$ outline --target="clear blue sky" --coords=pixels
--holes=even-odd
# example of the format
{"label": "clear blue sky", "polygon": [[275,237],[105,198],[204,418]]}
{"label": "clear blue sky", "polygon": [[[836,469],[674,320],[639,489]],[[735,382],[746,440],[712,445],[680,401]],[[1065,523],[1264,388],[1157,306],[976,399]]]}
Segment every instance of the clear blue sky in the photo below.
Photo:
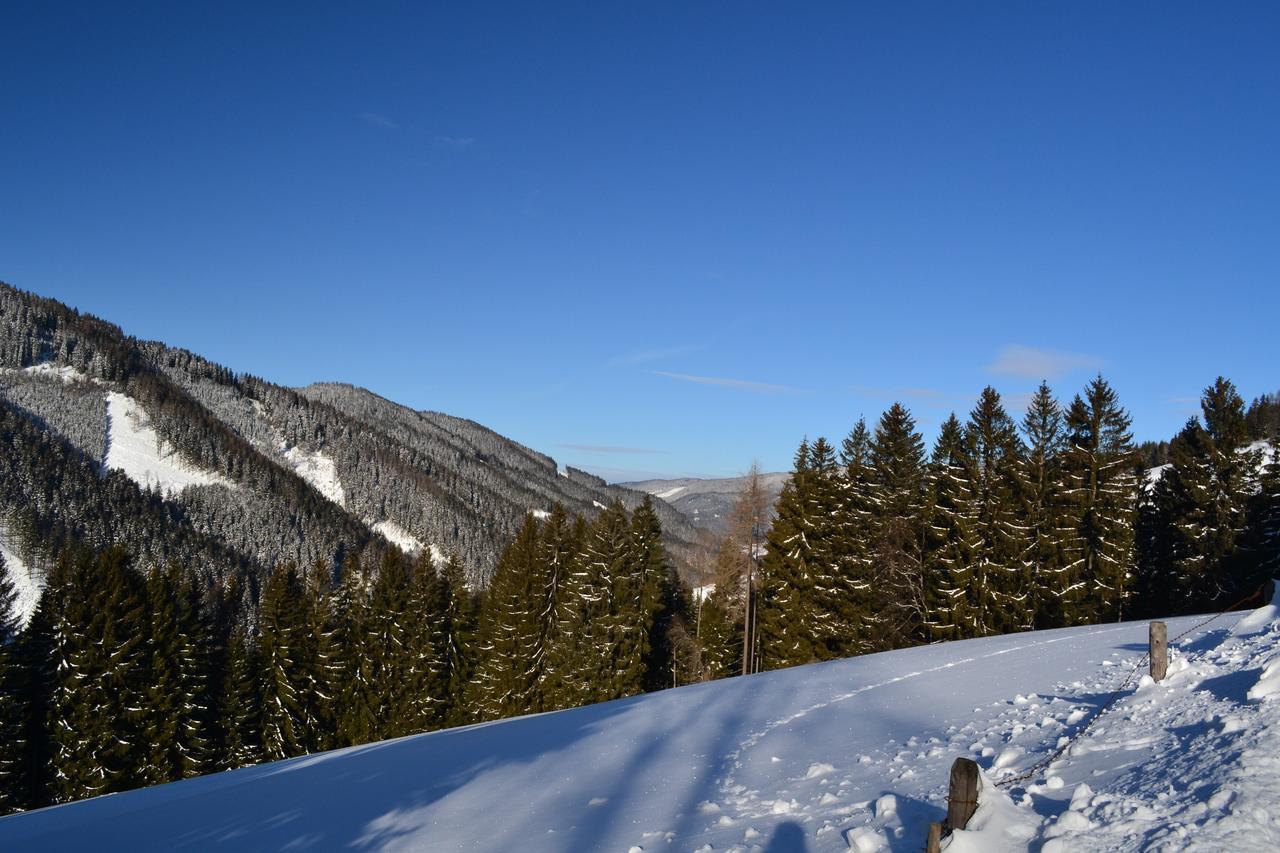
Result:
{"label": "clear blue sky", "polygon": [[125,328],[292,386],[327,379],[361,384],[402,403],[472,418],[559,459],[609,476],[734,474],[758,458],[767,469],[785,469],[802,435],[841,437],[862,412],[871,421],[896,397],[913,409],[930,439],[949,409],[964,411],[988,382],[1018,406],[1042,376],[1067,398],[1101,369],[1133,414],[1138,438],[1169,437],[1216,374],[1232,377],[1247,398],[1280,387],[1280,6],[1271,3],[499,4],[214,4],[52,3],[8,3],[0,13],[0,279],[114,320]]}

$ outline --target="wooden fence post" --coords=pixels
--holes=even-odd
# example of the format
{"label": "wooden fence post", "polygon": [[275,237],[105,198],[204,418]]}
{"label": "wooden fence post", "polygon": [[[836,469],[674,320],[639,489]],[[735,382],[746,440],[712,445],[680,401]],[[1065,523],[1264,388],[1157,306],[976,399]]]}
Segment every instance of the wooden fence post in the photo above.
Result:
{"label": "wooden fence post", "polygon": [[936,822],[932,822],[929,826],[928,836],[926,846],[926,853],[941,853],[941,841],[943,828],[943,824]]}
{"label": "wooden fence post", "polygon": [[1168,663],[1167,628],[1166,623],[1159,621],[1150,622],[1149,636],[1150,675],[1155,682],[1163,681],[1167,673]]}
{"label": "wooden fence post", "polygon": [[977,808],[978,802],[979,768],[975,762],[966,758],[957,758],[951,767],[948,801],[948,812],[945,826],[948,831],[966,828],[968,822]]}

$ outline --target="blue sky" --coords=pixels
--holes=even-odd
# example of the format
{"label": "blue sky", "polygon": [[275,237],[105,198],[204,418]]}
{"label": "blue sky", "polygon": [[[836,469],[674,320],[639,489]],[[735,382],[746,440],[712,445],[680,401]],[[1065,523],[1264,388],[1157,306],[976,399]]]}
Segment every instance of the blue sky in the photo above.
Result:
{"label": "blue sky", "polygon": [[861,413],[873,419],[896,398],[912,408],[929,438],[952,408],[964,412],[984,385],[995,384],[1016,409],[1042,377],[1068,398],[1099,370],[1116,386],[1141,438],[1169,437],[1218,373],[1232,378],[1247,398],[1280,387],[1280,60],[1280,8],[1272,4],[614,4],[256,4],[30,4],[0,10],[0,278],[281,384],[350,381],[412,406],[469,417],[566,462],[610,477],[735,474],[757,457],[767,469],[785,469],[801,436],[841,437]]}

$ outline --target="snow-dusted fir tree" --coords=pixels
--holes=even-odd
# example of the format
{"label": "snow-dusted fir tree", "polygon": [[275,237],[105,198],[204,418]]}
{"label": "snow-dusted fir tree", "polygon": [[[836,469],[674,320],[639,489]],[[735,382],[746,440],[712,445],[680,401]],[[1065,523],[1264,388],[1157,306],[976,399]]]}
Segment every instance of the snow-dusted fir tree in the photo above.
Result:
{"label": "snow-dusted fir tree", "polygon": [[1203,423],[1193,418],[1170,444],[1170,464],[1155,485],[1144,511],[1152,516],[1156,539],[1144,541],[1143,560],[1144,586],[1149,587],[1152,598],[1169,607],[1179,604],[1201,610],[1216,604],[1226,604],[1240,595],[1245,578],[1235,553],[1248,525],[1251,496],[1256,492],[1260,453],[1246,449],[1248,438],[1243,401],[1232,383],[1220,376],[1203,394],[1201,404]]}
{"label": "snow-dusted fir tree", "polygon": [[423,732],[436,727],[443,718],[447,704],[447,669],[444,661],[447,599],[445,582],[439,577],[429,548],[423,548],[414,561],[410,583],[406,616],[409,621],[406,677],[409,681],[403,712],[405,733]]}
{"label": "snow-dusted fir tree", "polygon": [[304,611],[302,584],[294,567],[286,565],[278,568],[270,577],[262,590],[260,605],[259,663],[261,667],[262,715],[262,749],[267,760],[276,760],[306,753],[308,740],[305,690],[309,682],[310,662],[306,659],[307,651],[304,635],[307,624]]}
{"label": "snow-dusted fir tree", "polygon": [[340,670],[341,680],[335,689],[338,700],[337,739],[342,744],[361,744],[376,739],[380,724],[379,717],[378,659],[369,643],[371,616],[369,599],[370,579],[358,554],[346,560],[335,596],[334,608],[337,625],[335,644],[341,656]]}
{"label": "snow-dusted fir tree", "polygon": [[818,659],[815,646],[818,641],[812,602],[814,555],[807,537],[815,522],[808,516],[813,507],[810,465],[811,449],[807,439],[802,441],[795,455],[792,474],[782,489],[775,508],[776,517],[768,534],[760,581],[760,598],[758,624],[761,663],[766,670],[809,663]]}
{"label": "snow-dusted fir tree", "polygon": [[1127,611],[1125,605],[1134,573],[1134,519],[1137,498],[1136,455],[1130,431],[1131,417],[1120,405],[1116,393],[1100,375],[1089,383],[1083,396],[1076,395],[1066,413],[1066,445],[1063,453],[1064,499],[1069,520],[1063,537],[1067,584],[1060,592],[1064,621],[1069,625],[1119,620]]}
{"label": "snow-dusted fir tree", "polygon": [[557,696],[561,690],[556,680],[562,658],[561,651],[567,651],[572,637],[561,633],[572,625],[573,597],[570,591],[576,558],[581,547],[580,528],[568,515],[563,506],[557,502],[543,525],[538,555],[539,562],[544,569],[539,575],[543,588],[533,590],[539,601],[537,620],[539,636],[535,665],[538,672],[537,694],[539,710],[557,707]]}
{"label": "snow-dusted fir tree", "polygon": [[804,610],[811,615],[814,634],[813,652],[816,659],[825,660],[848,656],[856,651],[860,640],[862,611],[855,593],[860,579],[847,573],[853,567],[843,556],[853,548],[846,538],[850,531],[842,522],[846,491],[842,486],[842,467],[838,464],[834,448],[822,436],[813,442],[810,449],[807,479],[807,506],[804,515],[804,538],[808,547],[811,584],[808,603]]}
{"label": "snow-dusted fir tree", "polygon": [[53,795],[57,803],[131,789],[142,783],[146,752],[144,728],[147,700],[145,688],[149,670],[145,645],[147,632],[145,587],[141,576],[128,565],[128,555],[113,547],[95,559],[86,556],[77,560],[67,573],[53,571],[49,581],[59,599],[53,630],[54,685],[51,712]]}
{"label": "snow-dusted fir tree", "polygon": [[442,723],[456,725],[466,720],[467,711],[464,700],[465,687],[471,679],[475,650],[478,615],[475,597],[467,585],[464,566],[455,552],[449,556],[441,571],[441,593],[444,598],[440,611],[445,614],[442,620],[440,638],[442,650],[439,658],[444,668],[440,678],[446,686],[445,693],[448,703]]}
{"label": "snow-dusted fir tree", "polygon": [[262,745],[262,716],[261,671],[257,650],[244,626],[235,626],[228,639],[226,677],[222,693],[222,715],[226,736],[225,751],[221,763],[224,769],[233,769],[257,764],[264,760],[265,754]]}
{"label": "snow-dusted fir tree", "polygon": [[1023,560],[1027,531],[1020,518],[1019,489],[1023,459],[1023,450],[1015,423],[1005,410],[998,393],[992,386],[983,389],[966,425],[965,436],[972,463],[970,470],[974,512],[972,529],[977,538],[971,588],[976,636],[1030,628],[1033,618],[1029,608],[1027,568]]}
{"label": "snow-dusted fir tree", "polygon": [[540,618],[544,603],[533,599],[532,590],[540,585],[533,581],[540,555],[540,532],[537,520],[529,513],[513,541],[502,553],[490,583],[479,628],[479,661],[469,691],[468,705],[479,720],[490,720],[527,713],[536,709],[541,662],[533,660],[539,641]]}
{"label": "snow-dusted fir tree", "polygon": [[974,602],[974,564],[979,544],[974,530],[976,515],[971,469],[973,464],[962,426],[953,412],[942,426],[933,450],[928,472],[929,485],[928,512],[925,532],[926,588],[926,625],[931,640],[962,639],[978,635],[978,619]]}
{"label": "snow-dusted fir tree", "polygon": [[1028,610],[1037,628],[1059,627],[1064,624],[1059,603],[1059,592],[1069,585],[1064,582],[1066,570],[1062,550],[1064,530],[1067,524],[1062,493],[1062,458],[1065,430],[1061,408],[1047,383],[1041,382],[1021,422],[1027,450],[1021,478],[1022,523],[1025,527],[1024,550],[1021,559],[1028,571]]}
{"label": "snow-dusted fir tree", "polygon": [[9,577],[3,556],[0,554],[0,816],[25,806],[27,797],[23,764],[26,745],[25,721],[28,711],[23,688],[24,675],[18,643],[19,625],[16,609],[16,591]]}
{"label": "snow-dusted fir tree", "polygon": [[150,670],[148,675],[144,731],[147,754],[143,774],[146,784],[158,784],[192,777],[211,770],[214,765],[210,754],[206,726],[210,711],[206,705],[208,660],[204,659],[198,593],[191,575],[177,562],[154,569],[147,578],[146,587],[148,605]]}
{"label": "snow-dusted fir tree", "polygon": [[843,475],[838,479],[839,501],[834,520],[836,525],[838,573],[843,585],[843,593],[833,611],[839,623],[845,627],[839,656],[865,653],[872,648],[865,631],[865,616],[871,607],[874,575],[870,548],[872,508],[871,434],[861,416],[841,445],[840,460]]}
{"label": "snow-dusted fir tree", "polygon": [[873,578],[874,600],[865,624],[873,648],[877,650],[901,647],[923,639],[924,601],[922,550],[924,515],[924,445],[910,412],[896,401],[882,416],[876,426],[870,448],[870,460],[872,469],[870,545],[875,574]]}

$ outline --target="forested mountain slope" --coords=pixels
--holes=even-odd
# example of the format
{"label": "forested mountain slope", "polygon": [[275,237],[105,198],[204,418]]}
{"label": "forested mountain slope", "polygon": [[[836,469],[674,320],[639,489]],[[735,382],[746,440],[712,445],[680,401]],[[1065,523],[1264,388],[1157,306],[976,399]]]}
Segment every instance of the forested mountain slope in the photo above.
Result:
{"label": "forested mountain slope", "polygon": [[[429,546],[438,553],[458,553],[473,583],[484,584],[501,550],[528,512],[545,513],[558,501],[571,513],[591,513],[616,500],[634,508],[643,496],[573,469],[558,472],[556,462],[465,419],[402,407],[360,388],[322,384],[295,391],[251,375],[240,375],[187,351],[129,337],[119,327],[47,299],[0,284],[0,439],[7,449],[0,470],[0,534],[7,549],[34,566],[71,541],[98,547],[113,542],[127,546],[148,565],[177,559],[216,577],[240,570],[254,575],[286,560],[305,565],[321,560],[340,563],[346,553],[390,542],[409,552]],[[679,558],[694,537],[693,529],[676,510],[657,506],[673,555]]]}

